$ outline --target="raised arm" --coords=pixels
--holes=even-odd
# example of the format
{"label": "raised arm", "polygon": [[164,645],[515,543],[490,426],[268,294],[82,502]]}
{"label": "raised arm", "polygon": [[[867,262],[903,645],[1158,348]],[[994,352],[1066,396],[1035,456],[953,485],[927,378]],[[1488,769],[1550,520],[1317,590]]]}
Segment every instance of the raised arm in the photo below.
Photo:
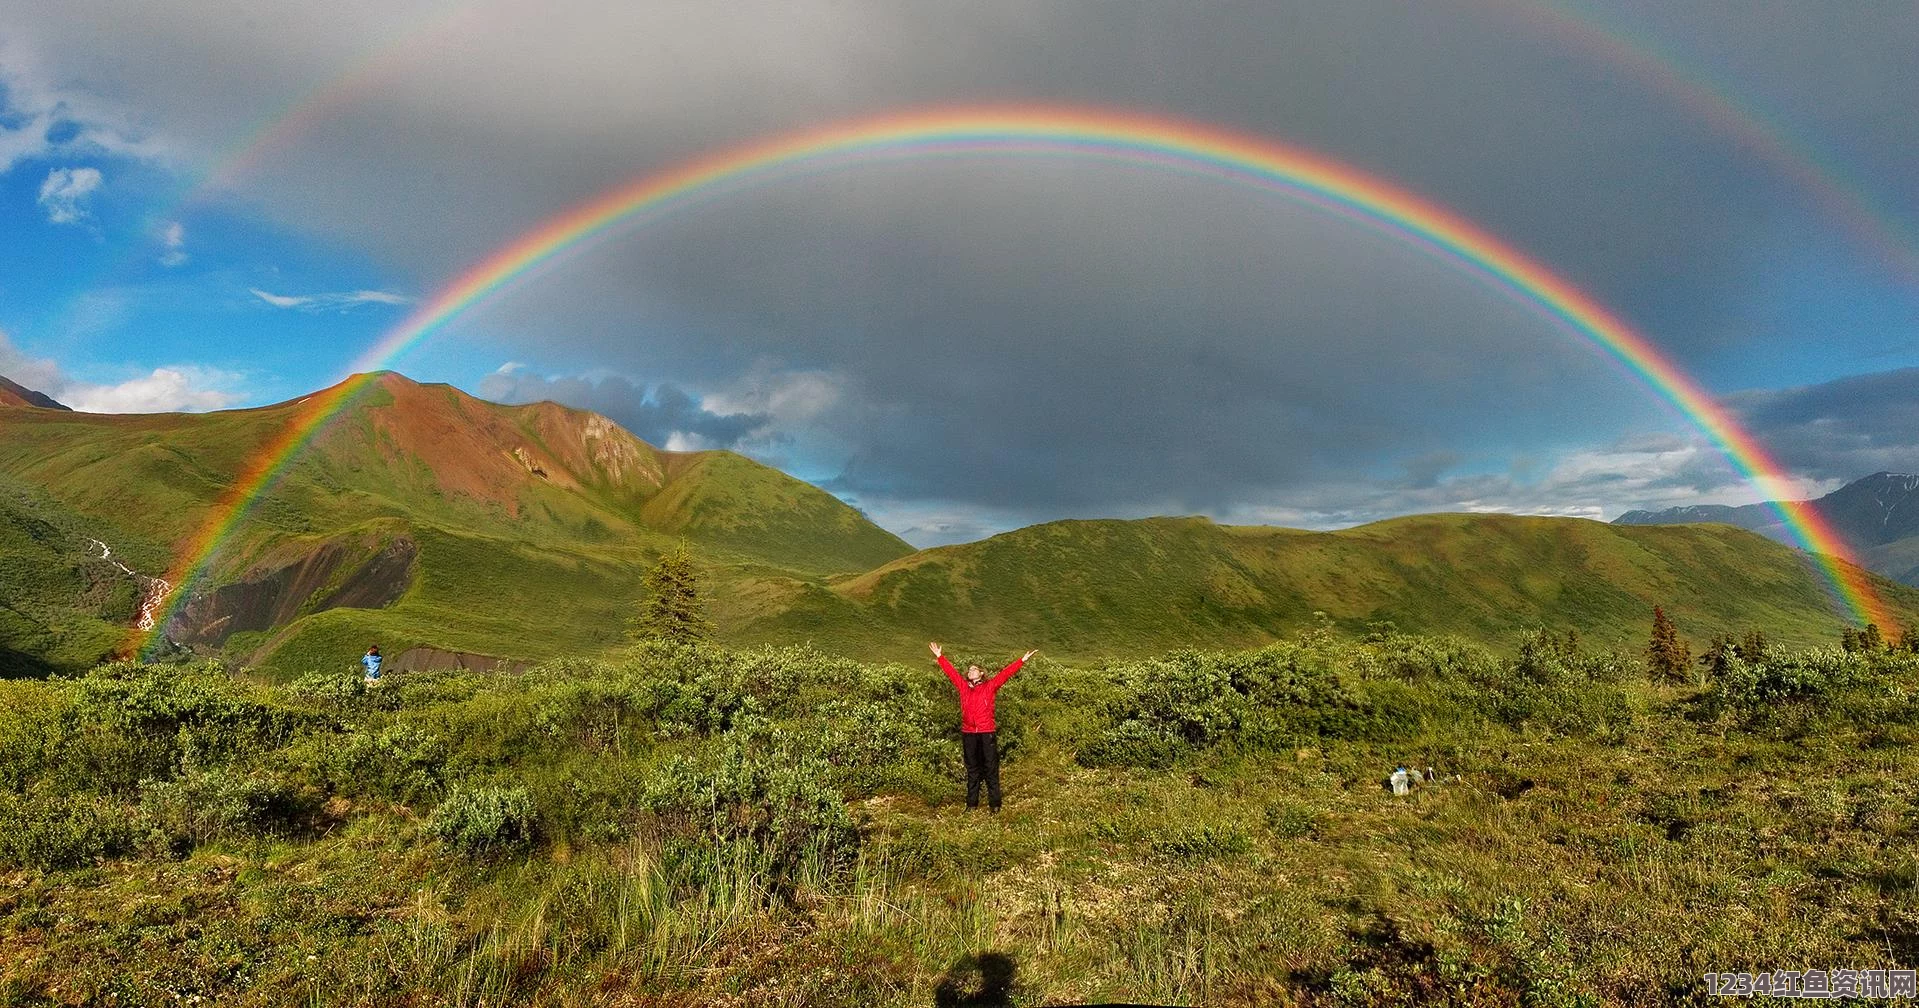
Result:
{"label": "raised arm", "polygon": [[1016,659],[1001,670],[988,684],[995,687],[999,686],[1016,674],[1027,660],[1037,653],[1037,649],[1025,653],[1023,657]]}
{"label": "raised arm", "polygon": [[946,676],[956,688],[963,688],[964,682],[959,673],[948,659],[944,657],[941,647],[935,642],[930,642],[929,647]]}

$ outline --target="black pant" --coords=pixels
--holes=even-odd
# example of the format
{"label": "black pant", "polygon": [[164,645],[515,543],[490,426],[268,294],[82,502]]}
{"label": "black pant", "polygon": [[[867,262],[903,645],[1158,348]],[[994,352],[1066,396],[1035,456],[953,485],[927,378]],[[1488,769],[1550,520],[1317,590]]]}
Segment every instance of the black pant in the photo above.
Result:
{"label": "black pant", "polygon": [[1001,804],[1001,791],[998,765],[999,757],[995,732],[962,732],[963,756],[967,772],[967,803],[969,808],[977,808],[981,781],[985,781],[990,808],[998,810]]}

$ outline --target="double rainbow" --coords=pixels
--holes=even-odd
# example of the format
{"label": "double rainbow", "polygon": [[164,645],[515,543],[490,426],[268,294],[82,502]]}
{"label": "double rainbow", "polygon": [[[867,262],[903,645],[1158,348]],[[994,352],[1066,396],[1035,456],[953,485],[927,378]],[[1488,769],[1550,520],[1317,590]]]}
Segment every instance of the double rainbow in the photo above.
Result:
{"label": "double rainbow", "polygon": [[634,225],[723,193],[850,164],[961,155],[1072,157],[1153,167],[1244,185],[1299,200],[1370,227],[1451,263],[1533,309],[1627,368],[1697,428],[1771,501],[1796,542],[1812,555],[1846,607],[1861,621],[1891,626],[1888,614],[1842,540],[1812,507],[1788,501],[1794,491],[1781,468],[1729,413],[1640,334],[1579,289],[1458,215],[1439,205],[1310,151],[1186,121],[1096,110],[1022,107],[926,110],[859,119],[735,147],[630,182],[547,220],[495,251],[420,306],[358,359],[350,369],[359,374],[312,398],[217,505],[206,524],[187,544],[169,581],[178,586],[156,623],[162,627],[192,582],[261,492],[324,424],[378,371],[468,309],[564,251],[621,227]]}

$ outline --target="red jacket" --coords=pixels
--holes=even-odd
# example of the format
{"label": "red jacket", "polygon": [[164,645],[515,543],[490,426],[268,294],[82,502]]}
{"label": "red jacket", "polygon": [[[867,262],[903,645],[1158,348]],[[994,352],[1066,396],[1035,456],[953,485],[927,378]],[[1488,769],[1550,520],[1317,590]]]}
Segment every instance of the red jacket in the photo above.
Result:
{"label": "red jacket", "polygon": [[961,711],[961,731],[970,733],[995,731],[994,708],[996,692],[1022,667],[1023,660],[1015,660],[995,676],[974,686],[965,679],[945,656],[940,655],[937,662],[958,691]]}

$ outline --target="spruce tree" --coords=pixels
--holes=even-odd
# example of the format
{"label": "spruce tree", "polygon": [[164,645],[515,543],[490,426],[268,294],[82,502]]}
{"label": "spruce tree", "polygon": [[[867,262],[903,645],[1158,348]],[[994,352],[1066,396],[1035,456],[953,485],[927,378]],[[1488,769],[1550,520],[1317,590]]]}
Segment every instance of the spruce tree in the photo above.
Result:
{"label": "spruce tree", "polygon": [[682,544],[676,551],[664,555],[647,577],[650,598],[639,618],[639,629],[643,637],[679,643],[691,643],[709,639],[712,631],[704,616],[698,593],[698,575],[686,546]]}
{"label": "spruce tree", "polygon": [[1647,651],[1648,666],[1654,676],[1670,681],[1685,681],[1690,677],[1692,661],[1689,649],[1679,635],[1675,626],[1663,611],[1663,607],[1655,607],[1652,631]]}
{"label": "spruce tree", "polygon": [[1722,634],[1711,639],[1706,650],[1700,657],[1699,661],[1709,682],[1719,682],[1725,679],[1732,662],[1740,653],[1731,636]]}

